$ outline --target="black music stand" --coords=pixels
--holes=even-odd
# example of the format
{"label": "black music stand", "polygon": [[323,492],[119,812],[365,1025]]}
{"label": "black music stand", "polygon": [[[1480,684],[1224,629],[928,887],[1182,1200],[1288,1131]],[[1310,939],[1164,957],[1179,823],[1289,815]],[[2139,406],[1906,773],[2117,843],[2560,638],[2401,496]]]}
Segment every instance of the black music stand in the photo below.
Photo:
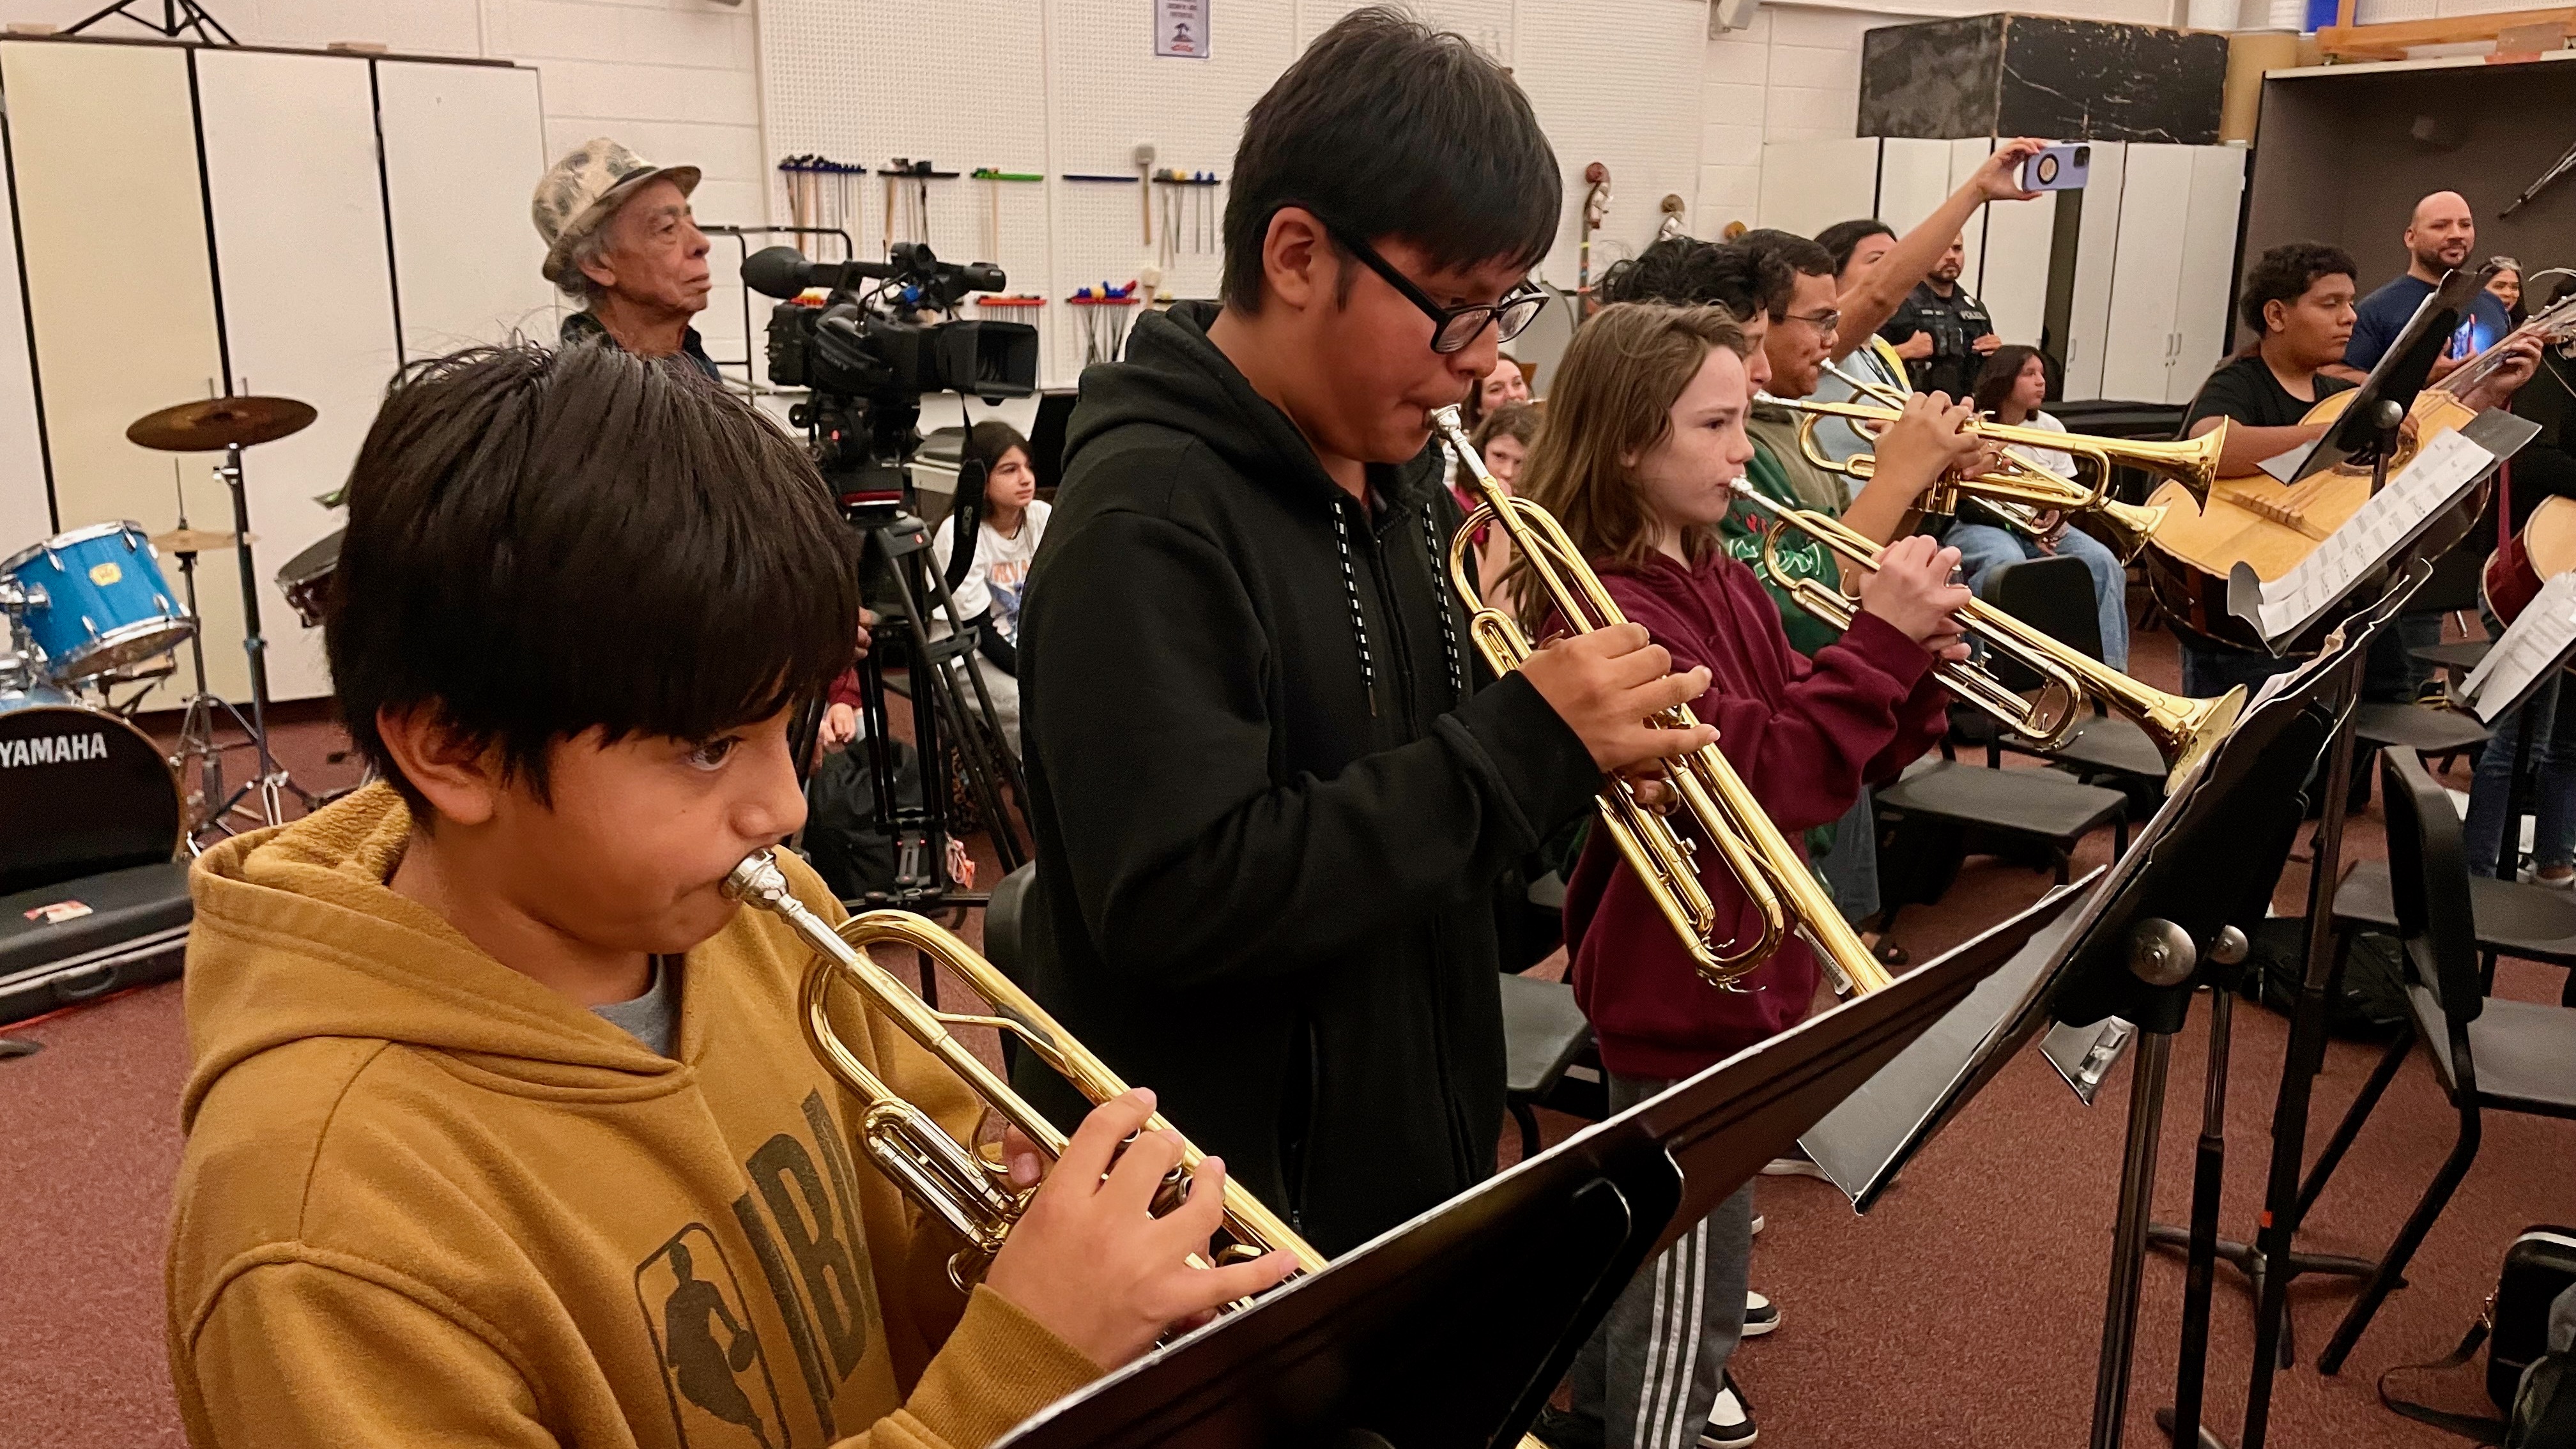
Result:
{"label": "black music stand", "polygon": [[1683,1234],[2079,898],[2062,892],[1874,993],[1849,1001],[1567,1140],[1306,1277],[1053,1405],[1002,1440],[1000,1449],[1244,1449],[1295,1444],[1473,1449],[1518,1443],[1582,1345],[1642,1263]]}
{"label": "black music stand", "polygon": [[[2117,1016],[2136,1023],[2138,1048],[2097,1386],[2092,1443],[2099,1449],[2118,1444],[2123,1428],[2161,1115],[2173,1036],[2183,1028],[2197,986],[2216,985],[2222,1014],[2247,929],[2265,913],[2266,893],[2301,819],[2300,795],[2339,706],[2321,705],[2319,695],[2356,676],[2372,630],[2354,630],[2325,658],[2272,681],[2200,769],[2180,783],[2076,914],[2038,940],[1802,1139],[1812,1155],[1865,1212],[1910,1158],[2052,1020],[2077,1027]],[[2204,1216],[2215,1229],[2215,1177]]]}
{"label": "black music stand", "polygon": [[[2341,874],[2345,782],[2349,782],[2355,749],[2349,710],[2334,730],[2328,780],[2335,782],[2322,804],[2303,945],[2304,968],[2272,1124],[2272,1148],[2260,1230],[2248,1242],[2213,1241],[2209,1252],[2245,1272],[2256,1294],[2255,1354],[2250,1371],[2242,1449],[2260,1449],[2267,1433],[2272,1379],[2287,1355],[2287,1289],[2293,1278],[2312,1273],[2367,1277],[2372,1265],[2356,1258],[2295,1252],[2307,1119],[2315,1076],[2321,1071],[2327,1033],[2327,1003],[2339,984],[2339,965],[2331,943],[2332,902]],[[2488,456],[2465,486],[2464,500],[2415,524],[2404,536],[2381,545],[2386,566],[2405,568],[2367,612],[2382,620],[2430,574],[2430,561],[2459,541],[2481,507],[2485,477],[2537,433],[2534,424],[2491,409],[2456,431]],[[2306,630],[2302,624],[2276,634],[2261,623],[2259,586],[2241,563],[2231,579],[2230,610],[2263,630],[2277,650]],[[2396,349],[2407,371],[2443,338],[2436,293],[2410,322]],[[2381,393],[2382,436],[2373,460],[2374,486],[2383,481],[2404,405],[2394,389]],[[2196,1410],[2198,1366],[2185,1360],[2187,1388],[2176,1410]],[[2195,1326],[2187,1277],[2186,1350],[2205,1338],[2205,1322]],[[2386,567],[2353,577],[2355,588],[2387,573]],[[2185,1241],[2180,1231],[2160,1229],[2160,1241]],[[2190,1237],[2195,1261],[2204,1255],[2197,1229]],[[2385,358],[2373,381],[2399,367]],[[2195,1444],[2219,1443],[2203,1429]],[[2356,690],[2363,664],[2351,663]],[[2342,607],[2339,600],[2316,611],[2320,615]]]}

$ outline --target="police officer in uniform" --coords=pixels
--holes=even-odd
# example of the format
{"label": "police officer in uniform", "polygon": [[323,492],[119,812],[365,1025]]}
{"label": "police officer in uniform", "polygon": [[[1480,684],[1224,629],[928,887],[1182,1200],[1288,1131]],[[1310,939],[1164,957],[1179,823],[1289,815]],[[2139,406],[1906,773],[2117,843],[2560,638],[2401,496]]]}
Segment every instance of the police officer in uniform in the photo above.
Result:
{"label": "police officer in uniform", "polygon": [[1907,364],[1913,389],[1918,392],[1943,391],[1955,400],[1971,394],[1985,359],[2001,345],[1985,307],[1958,283],[1964,267],[1964,240],[1956,237],[1932,272],[1914,288],[1880,332]]}

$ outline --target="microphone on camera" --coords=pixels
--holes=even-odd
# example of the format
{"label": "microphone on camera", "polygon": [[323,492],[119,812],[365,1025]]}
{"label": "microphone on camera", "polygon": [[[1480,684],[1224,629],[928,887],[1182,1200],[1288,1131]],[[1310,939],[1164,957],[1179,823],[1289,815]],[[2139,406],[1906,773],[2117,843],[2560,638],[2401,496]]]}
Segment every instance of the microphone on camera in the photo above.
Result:
{"label": "microphone on camera", "polygon": [[812,287],[833,288],[843,285],[847,276],[868,276],[867,263],[811,262],[792,246],[779,245],[763,249],[746,257],[741,266],[742,281],[754,291],[774,298],[791,299]]}

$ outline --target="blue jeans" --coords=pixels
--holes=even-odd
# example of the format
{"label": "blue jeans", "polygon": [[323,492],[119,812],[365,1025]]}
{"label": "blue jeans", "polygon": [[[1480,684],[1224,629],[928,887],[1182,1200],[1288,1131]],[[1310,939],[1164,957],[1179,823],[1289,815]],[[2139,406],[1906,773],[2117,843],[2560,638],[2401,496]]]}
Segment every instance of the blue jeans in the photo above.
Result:
{"label": "blue jeans", "polygon": [[[2068,528],[2055,545],[2057,554],[2083,560],[2092,573],[2104,662],[2125,673],[2129,656],[2129,627],[2126,611],[2126,570],[2109,548],[2079,529]],[[2002,566],[2046,556],[2036,543],[2020,533],[1986,524],[1958,523],[1943,534],[1942,543],[1959,549],[1965,582],[1983,598],[1988,577]]]}
{"label": "blue jeans", "polygon": [[2523,731],[2537,726],[2529,761],[2537,776],[2533,860],[2535,868],[2576,865],[2576,708],[2564,707],[2563,676],[2543,686],[2525,705],[2500,721],[2477,761],[2463,830],[2470,871],[2479,875],[2497,875],[2506,832],[2515,757]]}

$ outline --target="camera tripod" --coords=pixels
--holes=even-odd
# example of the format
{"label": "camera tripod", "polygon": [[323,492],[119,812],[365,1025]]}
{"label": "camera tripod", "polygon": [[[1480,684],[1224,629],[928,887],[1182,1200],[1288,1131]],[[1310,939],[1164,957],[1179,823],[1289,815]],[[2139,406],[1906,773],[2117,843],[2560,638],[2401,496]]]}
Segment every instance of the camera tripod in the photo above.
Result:
{"label": "camera tripod", "polygon": [[[1031,856],[1009,809],[1027,797],[1019,765],[1003,735],[976,657],[977,628],[958,626],[954,595],[932,559],[930,532],[917,516],[872,505],[848,510],[862,537],[861,573],[878,615],[875,644],[856,666],[860,692],[860,738],[850,748],[865,748],[879,827],[894,839],[895,875],[889,889],[864,893],[853,907],[896,907],[927,915],[989,903],[990,892],[967,889],[950,868],[951,854],[963,855],[963,838],[950,818],[949,803],[960,785],[986,825],[1005,875]],[[890,638],[908,671],[913,736],[922,774],[919,804],[906,804],[897,793],[898,753],[888,722],[885,662]],[[924,995],[935,1003],[935,984],[925,963]],[[820,721],[819,707],[801,735],[810,742]],[[943,621],[947,631],[934,637],[932,628]]]}

